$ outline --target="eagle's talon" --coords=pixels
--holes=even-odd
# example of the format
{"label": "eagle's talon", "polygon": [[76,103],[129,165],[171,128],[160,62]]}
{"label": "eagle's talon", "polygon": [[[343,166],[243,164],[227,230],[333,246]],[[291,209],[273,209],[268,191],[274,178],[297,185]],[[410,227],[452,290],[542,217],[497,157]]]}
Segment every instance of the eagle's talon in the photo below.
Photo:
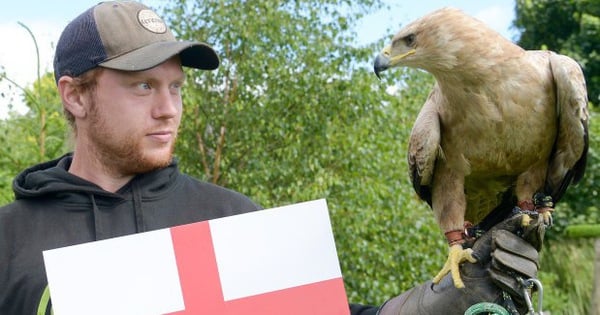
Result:
{"label": "eagle's talon", "polygon": [[526,227],[530,225],[531,221],[533,220],[529,214],[523,214],[522,218],[521,219],[521,225],[522,227]]}
{"label": "eagle's talon", "polygon": [[545,208],[542,210],[541,208],[539,212],[541,214],[543,221],[544,225],[547,227],[551,227],[553,224],[553,219],[552,214],[551,212],[555,209],[549,208]]}
{"label": "eagle's talon", "polygon": [[552,215],[554,203],[551,196],[547,196],[542,193],[536,193],[533,198],[534,200],[535,208],[536,212],[540,214],[546,227],[552,226],[553,222]]}
{"label": "eagle's talon", "polygon": [[451,246],[447,261],[445,263],[441,271],[433,278],[432,283],[438,284],[446,274],[451,273],[454,284],[456,288],[465,288],[464,283],[460,276],[459,265],[466,261],[473,263],[477,263],[477,258],[473,255],[473,251],[471,248],[463,249],[462,244],[456,244]]}

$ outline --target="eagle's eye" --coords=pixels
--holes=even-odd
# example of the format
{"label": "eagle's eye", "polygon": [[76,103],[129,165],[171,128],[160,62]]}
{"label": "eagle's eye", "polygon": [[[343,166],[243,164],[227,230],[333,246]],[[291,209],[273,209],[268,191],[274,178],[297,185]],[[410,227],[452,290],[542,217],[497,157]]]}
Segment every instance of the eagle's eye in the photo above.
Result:
{"label": "eagle's eye", "polygon": [[414,46],[416,39],[416,35],[414,34],[410,34],[402,38],[405,43],[406,46],[410,47]]}

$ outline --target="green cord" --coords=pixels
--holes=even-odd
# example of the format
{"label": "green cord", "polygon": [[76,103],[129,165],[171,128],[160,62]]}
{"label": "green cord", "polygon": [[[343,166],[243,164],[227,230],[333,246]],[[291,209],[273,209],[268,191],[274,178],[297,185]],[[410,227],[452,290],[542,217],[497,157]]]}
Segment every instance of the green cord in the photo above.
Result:
{"label": "green cord", "polygon": [[489,314],[494,315],[510,315],[508,311],[503,307],[499,305],[494,303],[483,302],[481,303],[475,304],[470,307],[465,311],[464,315]]}
{"label": "green cord", "polygon": [[[44,315],[47,313],[47,309],[49,305],[50,301],[50,295],[49,286],[46,286],[41,297],[37,312],[38,315]],[[53,314],[53,312],[51,309],[51,314]]]}

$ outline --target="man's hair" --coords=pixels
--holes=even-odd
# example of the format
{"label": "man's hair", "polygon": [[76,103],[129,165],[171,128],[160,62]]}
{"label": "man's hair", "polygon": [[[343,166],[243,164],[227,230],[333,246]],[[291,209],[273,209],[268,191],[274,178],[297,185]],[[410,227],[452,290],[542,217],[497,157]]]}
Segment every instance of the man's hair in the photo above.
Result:
{"label": "man's hair", "polygon": [[[76,77],[73,77],[72,83],[79,94],[90,93],[90,97],[96,97],[94,95],[98,77],[102,73],[103,69],[102,67],[98,67],[91,69]],[[63,112],[67,121],[71,127],[76,134],[76,129],[75,118],[72,113],[68,111],[64,106],[63,108]]]}

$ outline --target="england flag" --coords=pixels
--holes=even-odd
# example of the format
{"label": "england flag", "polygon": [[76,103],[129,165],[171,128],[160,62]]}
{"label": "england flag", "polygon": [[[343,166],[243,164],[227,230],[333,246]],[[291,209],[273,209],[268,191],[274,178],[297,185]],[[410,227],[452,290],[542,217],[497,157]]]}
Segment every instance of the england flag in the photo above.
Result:
{"label": "england flag", "polygon": [[66,247],[43,252],[53,307],[55,315],[107,314],[118,315],[197,315],[206,314],[239,315],[250,314],[273,315],[349,315],[349,309],[325,199],[321,199],[292,205],[105,240]]}

